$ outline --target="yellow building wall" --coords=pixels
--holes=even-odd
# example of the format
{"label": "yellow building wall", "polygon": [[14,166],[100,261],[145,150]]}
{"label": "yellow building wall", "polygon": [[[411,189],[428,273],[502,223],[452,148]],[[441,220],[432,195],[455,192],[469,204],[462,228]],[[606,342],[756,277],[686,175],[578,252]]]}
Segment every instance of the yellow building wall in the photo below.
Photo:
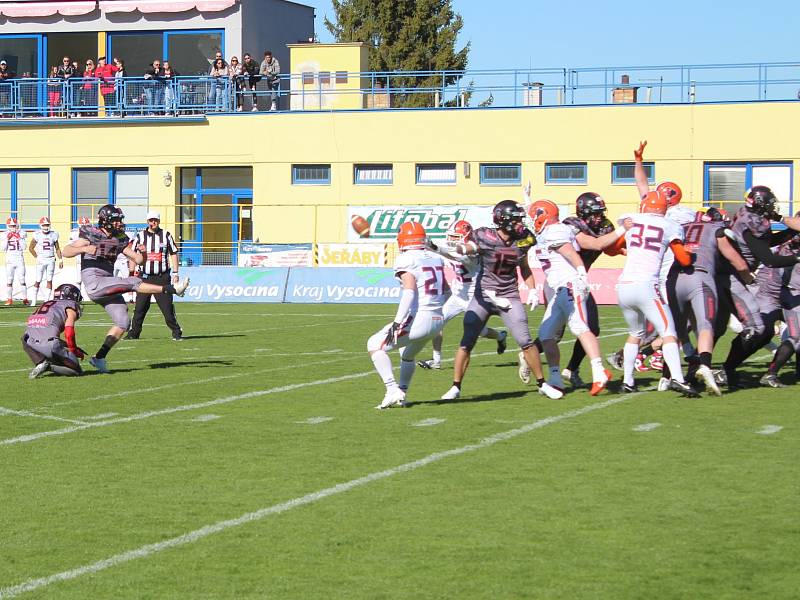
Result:
{"label": "yellow building wall", "polygon": [[[175,208],[179,195],[180,167],[215,166],[253,166],[254,237],[265,243],[346,241],[348,229],[347,205],[477,204],[491,205],[504,198],[522,199],[520,186],[480,185],[479,163],[521,162],[523,183],[531,180],[534,199],[544,197],[569,206],[582,191],[592,190],[606,198],[612,216],[638,208],[636,186],[611,184],[611,162],[632,160],[632,152],[642,138],[649,140],[645,159],[655,163],[657,181],[673,180],[683,187],[685,205],[702,206],[704,161],[793,161],[796,169],[800,158],[800,105],[793,103],[754,103],[723,105],[631,106],[467,110],[381,111],[257,114],[244,116],[213,116],[203,123],[121,123],[0,128],[0,169],[50,168],[51,220],[64,237],[69,232],[72,168],[148,167],[150,208],[162,211],[163,224],[174,231]],[[588,163],[587,185],[545,185],[545,162],[584,161]],[[415,184],[415,164],[431,162],[456,162],[457,184],[421,187]],[[394,183],[388,186],[353,186],[353,163],[393,163]],[[332,164],[331,185],[305,186],[291,184],[291,164]],[[619,259],[605,259],[601,266],[619,266]],[[793,197],[799,197],[798,178],[793,179]],[[470,178],[464,177],[464,162],[470,163]],[[170,172],[173,183],[165,186],[164,174]]]}
{"label": "yellow building wall", "polygon": [[[304,110],[359,109],[365,107],[365,97],[361,90],[368,88],[368,81],[353,76],[354,73],[362,73],[368,71],[368,47],[362,43],[348,43],[326,44],[312,43],[314,44],[289,44],[292,79],[291,86],[290,106],[294,110]],[[345,72],[349,74],[347,82],[337,82],[336,72]],[[319,78],[319,72],[326,72],[330,75],[328,83],[322,83]],[[303,78],[303,73],[310,73],[314,75],[311,82],[306,83]]]}

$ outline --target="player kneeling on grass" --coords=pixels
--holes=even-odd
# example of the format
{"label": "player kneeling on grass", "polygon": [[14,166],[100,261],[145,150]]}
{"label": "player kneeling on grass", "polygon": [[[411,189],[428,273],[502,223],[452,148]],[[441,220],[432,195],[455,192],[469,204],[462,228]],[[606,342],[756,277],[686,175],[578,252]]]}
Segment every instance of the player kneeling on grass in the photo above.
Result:
{"label": "player kneeling on grass", "polygon": [[112,319],[113,323],[102,345],[89,362],[101,373],[108,373],[106,357],[111,348],[115,345],[128,328],[130,324],[127,305],[123,297],[124,292],[137,291],[150,294],[171,293],[182,297],[189,284],[188,278],[180,281],[176,284],[158,285],[147,283],[136,277],[113,277],[114,264],[118,255],[122,253],[138,265],[144,262],[144,255],[131,247],[129,237],[125,234],[124,215],[121,209],[112,205],[105,205],[98,211],[98,227],[84,226],[79,229],[79,238],[66,246],[61,254],[68,259],[82,254],[81,267],[81,281],[85,288],[90,299],[103,307]]}
{"label": "player kneeling on grass", "polygon": [[[589,324],[587,306],[589,288],[587,272],[579,252],[580,248],[571,226],[560,223],[558,207],[550,200],[538,200],[527,211],[532,220],[537,242],[533,250],[547,279],[547,284],[553,291],[546,308],[539,332],[539,336],[552,371],[557,375],[560,369],[558,363],[559,354],[556,339],[567,325],[574,336],[579,340],[590,360],[593,382],[589,393],[594,396],[604,390],[612,374],[603,367],[598,341]],[[625,233],[626,226],[621,226],[616,230],[599,238],[589,238],[589,243],[596,243],[598,251],[613,244]]]}
{"label": "player kneeling on grass", "polygon": [[[406,394],[416,367],[415,358],[429,340],[440,332],[444,323],[442,308],[449,294],[449,289],[444,276],[444,263],[441,257],[426,248],[427,238],[424,228],[418,222],[406,222],[401,225],[397,237],[400,253],[395,262],[394,270],[403,287],[394,321],[369,338],[367,347],[374,365],[386,388],[384,399],[376,408],[383,409],[405,405]],[[401,359],[399,385],[394,377],[392,364],[387,352],[399,347]]]}
{"label": "player kneeling on grass", "polygon": [[[26,331],[22,338],[23,348],[35,365],[28,377],[33,380],[48,371],[61,375],[73,376],[80,375],[82,370],[78,360],[84,358],[85,352],[76,345],[75,324],[81,315],[81,293],[77,286],[70,284],[63,284],[54,290],[54,299],[45,302],[28,318]],[[65,336],[65,341],[60,338],[62,331]]]}

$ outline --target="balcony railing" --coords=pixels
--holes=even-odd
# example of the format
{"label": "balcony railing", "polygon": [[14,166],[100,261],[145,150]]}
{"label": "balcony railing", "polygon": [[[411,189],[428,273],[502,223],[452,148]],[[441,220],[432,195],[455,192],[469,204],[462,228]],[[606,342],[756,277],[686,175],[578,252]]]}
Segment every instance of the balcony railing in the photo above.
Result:
{"label": "balcony railing", "polygon": [[624,104],[660,104],[787,101],[800,99],[800,63],[771,63],[508,70],[376,72],[310,72],[280,75],[277,90],[263,79],[252,88],[246,78],[181,77],[169,79],[122,78],[107,80],[73,78],[68,80],[23,78],[0,81],[0,118],[138,117],[153,116],[172,117],[270,109],[274,102],[277,110],[341,110],[430,108],[445,109],[496,107],[550,106]]}

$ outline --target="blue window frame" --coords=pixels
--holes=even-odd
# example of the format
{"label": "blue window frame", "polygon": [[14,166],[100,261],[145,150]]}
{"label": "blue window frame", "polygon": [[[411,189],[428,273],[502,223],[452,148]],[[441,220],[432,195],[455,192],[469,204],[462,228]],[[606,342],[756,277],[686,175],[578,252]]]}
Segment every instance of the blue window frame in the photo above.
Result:
{"label": "blue window frame", "polygon": [[[612,164],[612,183],[625,185],[636,184],[634,173],[635,163],[631,162],[617,162]],[[652,184],[655,183],[655,168],[653,162],[644,162],[643,166],[647,174],[648,183]]]}
{"label": "blue window frame", "polygon": [[292,185],[330,185],[331,181],[331,164],[317,164],[299,165],[292,165]]}
{"label": "blue window frame", "polygon": [[504,164],[480,164],[480,183],[483,185],[519,185],[521,182],[521,164],[517,163],[508,163]]}
{"label": "blue window frame", "polygon": [[0,170],[0,214],[16,218],[24,229],[36,229],[40,218],[50,215],[49,170],[33,169],[31,170]]}
{"label": "blue window frame", "polygon": [[575,163],[547,163],[545,166],[545,183],[550,184],[586,184],[587,180],[587,163],[573,162]]}
{"label": "blue window frame", "polygon": [[416,164],[416,184],[421,185],[451,185],[457,182],[455,163],[434,163],[430,164]]}
{"label": "blue window frame", "polygon": [[79,218],[85,216],[94,222],[99,208],[106,204],[112,204],[120,207],[125,214],[126,227],[144,227],[146,223],[146,216],[149,206],[149,173],[147,168],[105,169],[74,169],[72,173],[72,221],[74,226]]}
{"label": "blue window frame", "polygon": [[[114,48],[114,39],[121,41],[128,37],[139,37],[140,55],[143,50],[148,55],[134,57],[129,54],[125,57],[128,76],[139,77],[143,74],[145,67],[155,58],[174,62],[173,66],[184,76],[203,75],[208,73],[211,59],[218,49],[225,57],[225,29],[190,29],[192,30],[132,31],[109,31],[106,36],[106,45],[109,58],[127,52]],[[133,48],[127,48],[128,53],[139,47],[134,43]],[[150,47],[158,45],[160,49]],[[150,44],[143,41],[150,39]],[[153,56],[154,50],[158,55]]]}
{"label": "blue window frame", "polygon": [[356,164],[354,167],[354,185],[391,185],[393,182],[393,164]]}
{"label": "blue window frame", "polygon": [[743,204],[745,192],[755,185],[766,185],[772,188],[778,198],[779,210],[784,214],[794,214],[793,195],[793,161],[766,161],[764,162],[705,162],[704,167],[704,183],[703,200],[704,206],[720,206],[731,212],[737,210]]}

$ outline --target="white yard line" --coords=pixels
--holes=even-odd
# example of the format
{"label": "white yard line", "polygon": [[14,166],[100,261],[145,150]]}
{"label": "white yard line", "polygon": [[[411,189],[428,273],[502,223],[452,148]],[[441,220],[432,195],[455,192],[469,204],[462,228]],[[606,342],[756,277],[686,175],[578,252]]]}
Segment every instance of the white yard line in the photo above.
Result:
{"label": "white yard line", "polygon": [[639,425],[632,428],[633,431],[638,432],[648,432],[652,431],[661,426],[660,423],[655,422],[653,423],[648,423]]}
{"label": "white yard line", "polygon": [[206,414],[204,415],[200,415],[192,419],[193,422],[206,422],[222,418],[220,415],[210,414]]}
{"label": "white yard line", "polygon": [[782,426],[774,425],[766,425],[756,432],[757,434],[766,435],[772,435],[781,431],[783,428]]}
{"label": "white yard line", "polygon": [[318,417],[311,417],[303,421],[297,421],[294,423],[300,424],[304,424],[315,425],[334,420],[334,417],[320,416]]}
{"label": "white yard line", "polygon": [[438,425],[445,422],[447,420],[440,418],[430,418],[410,424],[413,426],[416,427],[428,427]]}
{"label": "white yard line", "polygon": [[277,504],[244,514],[238,517],[214,523],[172,538],[120,553],[96,562],[36,579],[30,579],[22,583],[0,589],[0,600],[6,600],[59,582],[72,580],[162,552],[168,549],[187,545],[232,528],[263,520],[270,516],[280,514],[296,508],[314,503],[329,497],[347,492],[365,485],[401,474],[411,472],[446,459],[481,450],[539,429],[629,400],[643,391],[614,398],[533,422],[518,428],[494,434],[475,443],[431,454],[420,459],[379,471]]}
{"label": "white yard line", "polygon": [[29,411],[9,409],[4,407],[0,407],[0,415],[9,415],[27,417],[71,423],[81,425],[85,424],[83,421],[71,419],[50,415],[43,415],[35,413]]}

